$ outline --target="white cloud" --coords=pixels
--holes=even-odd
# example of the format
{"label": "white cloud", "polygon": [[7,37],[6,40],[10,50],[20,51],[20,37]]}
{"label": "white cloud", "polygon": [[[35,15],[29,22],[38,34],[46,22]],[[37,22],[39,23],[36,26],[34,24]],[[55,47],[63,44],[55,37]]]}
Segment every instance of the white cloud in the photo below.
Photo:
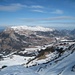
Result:
{"label": "white cloud", "polygon": [[[14,4],[6,5],[0,5],[0,11],[13,11],[22,10],[20,9],[25,8],[26,10],[26,8],[33,11],[34,12],[45,13],[49,13],[47,10],[45,10],[45,7],[40,5],[25,5],[18,3]],[[50,13],[55,14],[61,14],[65,13],[61,10],[57,9],[52,12],[50,12]]]}
{"label": "white cloud", "polygon": [[[26,22],[30,22],[41,21],[46,22],[57,21],[61,21],[66,20],[64,21],[68,20],[72,20],[75,21],[75,17],[69,16],[59,16],[57,17],[44,18],[19,18],[22,20]],[[36,12],[42,12],[44,11],[37,10],[33,10]]]}
{"label": "white cloud", "polygon": [[34,5],[30,6],[30,8],[45,8],[43,6],[37,5]]}
{"label": "white cloud", "polygon": [[15,11],[20,9],[24,7],[26,7],[26,5],[23,5],[18,3],[16,4],[4,5],[0,5],[0,11]]}
{"label": "white cloud", "polygon": [[[14,4],[6,5],[0,5],[0,11],[15,11],[19,10],[23,8],[34,9],[43,9],[45,7],[38,5],[31,5],[27,6],[29,5],[25,5],[18,3]],[[33,11],[42,12],[41,10],[40,10],[35,10]]]}
{"label": "white cloud", "polygon": [[57,14],[63,14],[64,13],[63,10],[56,9],[56,10],[50,13]]}
{"label": "white cloud", "polygon": [[39,10],[35,9],[37,10],[31,10],[34,12],[45,13],[43,10]]}

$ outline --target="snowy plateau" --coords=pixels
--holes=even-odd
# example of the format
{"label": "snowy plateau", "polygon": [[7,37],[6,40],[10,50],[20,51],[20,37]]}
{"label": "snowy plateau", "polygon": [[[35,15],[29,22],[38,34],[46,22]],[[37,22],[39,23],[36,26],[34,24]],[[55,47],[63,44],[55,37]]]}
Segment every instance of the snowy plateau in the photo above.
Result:
{"label": "snowy plateau", "polygon": [[[68,30],[61,31],[56,30],[52,28],[46,28],[38,26],[34,27],[22,26],[14,26],[6,29],[2,32],[0,32],[0,75],[75,75],[75,39],[74,41],[75,36],[73,32],[74,31],[67,31]],[[63,34],[63,32],[64,32],[66,31],[66,33]]]}

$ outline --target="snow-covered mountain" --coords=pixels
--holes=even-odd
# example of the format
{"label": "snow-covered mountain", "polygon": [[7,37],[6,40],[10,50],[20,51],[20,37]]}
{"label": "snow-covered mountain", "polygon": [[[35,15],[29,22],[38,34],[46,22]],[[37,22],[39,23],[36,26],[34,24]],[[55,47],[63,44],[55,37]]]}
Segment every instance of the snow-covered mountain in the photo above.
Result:
{"label": "snow-covered mountain", "polygon": [[36,31],[44,31],[42,32],[49,31],[54,31],[56,29],[51,28],[47,28],[39,26],[34,27],[26,26],[12,26],[11,28],[15,30],[21,30],[19,31],[23,30],[27,30]]}
{"label": "snow-covered mountain", "polygon": [[[0,33],[0,44],[1,44],[0,48],[0,52],[6,55],[7,54],[8,54],[15,51],[20,52],[18,51],[23,50],[27,47],[44,46],[42,45],[47,44],[56,40],[52,37],[49,37],[54,35],[50,34],[52,35],[49,34],[54,31],[54,29],[41,27],[39,26],[35,27],[21,26],[13,26],[15,27],[11,27],[4,30],[4,31]],[[4,51],[6,52],[3,52]]]}
{"label": "snow-covered mountain", "polygon": [[75,52],[75,42],[74,38],[75,38],[71,33],[65,30],[61,31],[56,30],[51,28],[46,28],[38,26],[36,27],[20,26],[13,26],[15,27],[11,27],[6,29],[2,32],[0,34],[0,75],[75,75],[75,58],[74,60]]}

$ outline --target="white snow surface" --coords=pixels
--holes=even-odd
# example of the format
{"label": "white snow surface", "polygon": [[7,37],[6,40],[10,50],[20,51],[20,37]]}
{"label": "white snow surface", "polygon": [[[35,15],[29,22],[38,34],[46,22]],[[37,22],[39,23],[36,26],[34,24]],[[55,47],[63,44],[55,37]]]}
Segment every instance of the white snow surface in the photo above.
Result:
{"label": "white snow surface", "polygon": [[72,72],[71,70],[73,65],[75,65],[75,59],[74,61],[75,51],[74,53],[69,55],[69,56],[65,58],[61,61],[60,61],[55,65],[47,69],[45,74],[43,75],[47,74],[45,75],[75,75],[75,72]]}
{"label": "white snow surface", "polygon": [[19,30],[19,31],[23,30],[27,30],[36,31],[45,31],[43,32],[48,31],[54,31],[56,29],[51,28],[47,28],[39,26],[32,27],[28,26],[12,26],[11,28],[15,30]]}
{"label": "white snow surface", "polygon": [[28,68],[23,67],[25,66],[15,65],[17,66],[12,66],[5,68],[2,70],[1,69],[0,75],[39,75],[36,73],[32,70]]}
{"label": "white snow surface", "polygon": [[35,58],[33,57],[26,57],[17,55],[13,55],[11,56],[10,56],[6,58],[5,57],[3,61],[2,59],[0,62],[0,68],[5,65],[7,66],[20,65],[27,63],[29,60]]}
{"label": "white snow surface", "polygon": [[[30,68],[25,68],[25,67],[20,65],[10,66],[5,68],[0,71],[0,75],[75,75],[75,72],[72,71],[72,68],[75,64],[74,55],[75,57],[75,52],[71,54],[65,58],[61,60],[60,60],[56,63],[52,62],[52,65],[49,64],[51,63],[38,65],[35,67],[34,65],[33,68],[29,67]],[[40,67],[40,69],[37,73],[37,71]],[[37,70],[36,68],[37,66]]]}

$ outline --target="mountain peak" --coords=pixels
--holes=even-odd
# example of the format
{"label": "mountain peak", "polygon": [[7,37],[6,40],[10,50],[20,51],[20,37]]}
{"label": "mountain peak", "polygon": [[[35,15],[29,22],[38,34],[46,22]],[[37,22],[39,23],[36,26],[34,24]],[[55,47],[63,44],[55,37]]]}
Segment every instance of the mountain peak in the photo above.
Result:
{"label": "mountain peak", "polygon": [[43,32],[50,31],[54,31],[56,29],[51,28],[47,28],[40,26],[34,26],[36,27],[30,26],[12,26],[11,28],[15,30],[24,30],[37,31],[45,31]]}

